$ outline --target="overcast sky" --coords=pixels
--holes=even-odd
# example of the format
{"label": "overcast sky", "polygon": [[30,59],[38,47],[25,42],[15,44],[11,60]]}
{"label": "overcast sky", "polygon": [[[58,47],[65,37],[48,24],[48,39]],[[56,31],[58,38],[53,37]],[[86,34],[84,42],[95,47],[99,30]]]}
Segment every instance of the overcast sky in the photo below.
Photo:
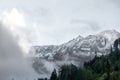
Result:
{"label": "overcast sky", "polygon": [[[16,33],[25,38],[32,44],[35,45],[35,44],[40,45],[59,44],[66,42],[78,36],[79,35],[84,36],[84,37],[91,34],[94,34],[107,29],[116,29],[118,32],[120,29],[120,0],[0,0],[0,18],[3,22],[4,23],[11,26],[8,27],[8,29],[11,29],[13,34],[17,34]],[[23,39],[22,42],[25,42]]]}

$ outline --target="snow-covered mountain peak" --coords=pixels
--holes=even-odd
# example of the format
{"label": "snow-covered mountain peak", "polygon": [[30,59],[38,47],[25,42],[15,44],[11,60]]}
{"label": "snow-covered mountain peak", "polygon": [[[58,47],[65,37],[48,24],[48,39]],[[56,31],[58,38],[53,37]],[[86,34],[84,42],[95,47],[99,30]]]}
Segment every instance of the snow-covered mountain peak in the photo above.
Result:
{"label": "snow-covered mountain peak", "polygon": [[[113,43],[116,39],[120,38],[120,33],[118,31],[114,30],[108,30],[101,32],[95,35],[90,35],[86,37],[81,37],[80,35],[77,37],[63,44],[59,45],[55,45],[41,46],[34,46],[35,52],[35,62],[33,64],[34,69],[38,72],[40,73],[42,72],[50,71],[48,70],[47,69],[44,65],[46,63],[42,62],[44,60],[50,63],[54,64],[55,67],[62,66],[60,65],[72,63],[73,64],[81,66],[85,61],[88,61],[94,58],[94,57],[97,53],[97,56],[104,55],[108,54],[110,50],[110,48]],[[43,71],[43,67],[44,69],[46,68],[46,69],[47,70]],[[41,67],[42,65],[42,69]]]}
{"label": "snow-covered mountain peak", "polygon": [[80,35],[75,39],[82,39],[84,38]]}
{"label": "snow-covered mountain peak", "polygon": [[83,38],[80,34],[78,37],[74,38],[68,42],[77,41],[78,41],[84,38],[84,36]]}
{"label": "snow-covered mountain peak", "polygon": [[120,33],[117,31],[113,29],[114,30],[106,30],[102,32],[97,34],[96,36],[101,36],[105,38],[110,42],[114,42],[115,40],[116,39],[120,37]]}

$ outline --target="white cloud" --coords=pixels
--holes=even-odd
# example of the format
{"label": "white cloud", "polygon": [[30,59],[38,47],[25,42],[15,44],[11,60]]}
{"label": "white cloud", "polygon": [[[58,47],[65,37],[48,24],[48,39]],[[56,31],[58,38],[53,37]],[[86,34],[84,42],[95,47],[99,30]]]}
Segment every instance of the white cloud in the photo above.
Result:
{"label": "white cloud", "polygon": [[26,28],[26,24],[25,20],[24,15],[21,11],[20,13],[17,8],[14,8],[9,11],[4,11],[2,14],[1,19],[0,19],[2,23],[4,26],[5,27],[9,30],[10,30],[13,36],[19,40],[19,42],[18,42],[21,47],[25,53],[28,53],[30,48],[30,45],[25,34],[24,29]]}
{"label": "white cloud", "polygon": [[26,26],[24,18],[24,15],[21,13],[15,8],[14,8],[9,12],[3,12],[2,16],[3,14],[2,18],[2,21],[5,25],[10,27],[10,29],[14,29],[16,27],[25,27]]}
{"label": "white cloud", "polygon": [[26,37],[26,35],[24,31],[25,27],[26,29],[26,24],[24,16],[22,12],[18,12],[20,11],[16,8],[14,8],[9,11],[4,11],[2,15],[0,17],[0,80],[6,80],[14,78],[20,80],[25,80],[27,79],[32,80],[38,76],[36,72],[33,69],[30,63],[27,59],[28,59],[26,54],[29,52],[30,45]]}

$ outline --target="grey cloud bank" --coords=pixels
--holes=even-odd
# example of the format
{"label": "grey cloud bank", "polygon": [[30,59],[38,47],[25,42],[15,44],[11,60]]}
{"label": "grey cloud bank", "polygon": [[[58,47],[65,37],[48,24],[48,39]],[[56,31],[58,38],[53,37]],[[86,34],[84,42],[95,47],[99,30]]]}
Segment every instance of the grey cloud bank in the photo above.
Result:
{"label": "grey cloud bank", "polygon": [[30,65],[24,57],[23,55],[24,53],[18,44],[18,40],[14,37],[12,35],[10,31],[0,22],[0,80],[9,80],[15,78],[13,79],[22,80],[20,79],[24,80],[28,79],[31,80],[35,79],[37,75],[36,74]]}

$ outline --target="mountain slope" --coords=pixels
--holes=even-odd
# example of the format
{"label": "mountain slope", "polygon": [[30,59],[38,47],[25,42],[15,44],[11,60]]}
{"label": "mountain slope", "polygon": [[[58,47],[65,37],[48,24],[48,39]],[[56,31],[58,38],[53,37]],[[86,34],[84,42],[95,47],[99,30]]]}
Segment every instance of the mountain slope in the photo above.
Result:
{"label": "mountain slope", "polygon": [[[109,53],[110,49],[110,48],[115,40],[120,37],[120,33],[115,30],[107,30],[105,31],[104,31],[100,33],[94,35],[90,35],[86,37],[84,37],[78,36],[78,37],[71,40],[66,43],[60,45],[56,45],[40,46],[35,46],[33,47],[35,51],[35,59],[33,63],[33,66],[36,71],[40,73],[42,72],[42,73],[46,72],[46,73],[50,72],[50,68],[49,71],[47,66],[45,66],[45,64],[46,62],[51,64],[52,67],[56,67],[56,68],[62,65],[63,64],[68,64],[72,63],[78,66],[82,66],[82,64],[86,61],[93,59],[95,55],[99,56],[101,55],[105,55]],[[40,70],[43,69],[40,67],[43,67],[45,71]]]}

